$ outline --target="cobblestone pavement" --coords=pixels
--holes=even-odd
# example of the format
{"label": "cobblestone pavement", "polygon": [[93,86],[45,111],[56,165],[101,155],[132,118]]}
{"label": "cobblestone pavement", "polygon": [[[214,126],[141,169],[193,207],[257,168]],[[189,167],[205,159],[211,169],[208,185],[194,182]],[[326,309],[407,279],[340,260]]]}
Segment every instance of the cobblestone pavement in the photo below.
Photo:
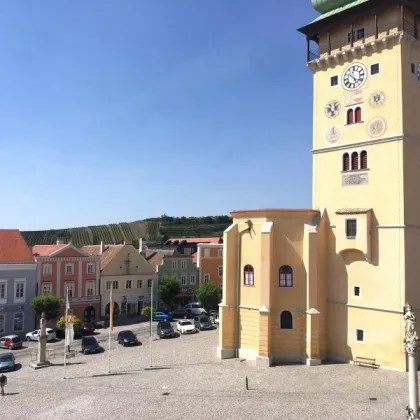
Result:
{"label": "cobblestone pavement", "polygon": [[[8,374],[7,396],[0,398],[2,413],[7,413],[6,419],[56,420],[79,419],[121,419],[125,418],[183,420],[268,419],[355,419],[360,420],[377,419],[396,420],[405,418],[405,407],[407,403],[407,378],[405,373],[357,367],[350,365],[331,364],[315,367],[300,365],[279,366],[274,368],[257,368],[250,363],[236,360],[218,360],[216,356],[217,329],[171,339],[152,341],[153,355],[151,370],[148,337],[141,338],[143,345],[124,349],[112,341],[111,360],[111,375],[106,374],[108,363],[108,351],[94,355],[79,355],[68,362],[66,371],[68,379],[62,379],[64,372],[62,356],[52,360],[54,366],[34,372],[29,366],[29,356],[19,356],[18,361],[22,366]],[[245,376],[249,377],[249,391],[245,389]]]}

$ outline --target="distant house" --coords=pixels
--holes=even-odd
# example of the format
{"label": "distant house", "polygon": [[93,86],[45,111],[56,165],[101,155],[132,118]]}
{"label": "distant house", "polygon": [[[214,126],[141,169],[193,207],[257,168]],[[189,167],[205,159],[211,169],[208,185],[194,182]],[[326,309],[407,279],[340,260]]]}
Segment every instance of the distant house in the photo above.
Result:
{"label": "distant house", "polygon": [[100,277],[100,260],[99,256],[88,254],[70,244],[58,244],[54,245],[36,245],[32,248],[32,252],[36,260],[39,264],[39,294],[51,293],[61,298],[62,304],[59,311],[60,316],[65,313],[65,300],[67,287],[69,292],[69,300],[72,313],[83,321],[88,322],[92,320],[99,320],[100,310],[99,279]]}
{"label": "distant house", "polygon": [[0,335],[16,334],[23,338],[25,332],[35,328],[35,315],[30,306],[31,299],[36,296],[37,280],[37,265],[29,247],[28,247],[19,230],[0,230]]}
{"label": "distant house", "polygon": [[199,272],[199,284],[211,282],[222,288],[223,286],[223,244],[204,244],[200,243],[198,246],[198,251],[195,255],[197,260],[197,265]]}
{"label": "distant house", "polygon": [[167,241],[164,245],[171,246],[176,246],[178,251],[183,254],[188,255],[192,254],[197,252],[198,246],[199,243],[218,244],[223,243],[223,239],[220,237],[209,237],[207,238],[172,238]]}
{"label": "distant house", "polygon": [[[154,268],[148,263],[143,255],[136,250],[133,246],[128,244],[116,245],[102,245],[83,246],[82,250],[91,255],[97,255],[100,259],[100,275],[101,315],[109,319],[110,307],[110,292],[112,287],[114,302],[114,307],[115,313],[119,316],[132,316],[140,313],[143,308],[152,304],[156,308],[157,300],[157,275]],[[154,282],[153,289],[153,302],[151,298],[152,282]]]}

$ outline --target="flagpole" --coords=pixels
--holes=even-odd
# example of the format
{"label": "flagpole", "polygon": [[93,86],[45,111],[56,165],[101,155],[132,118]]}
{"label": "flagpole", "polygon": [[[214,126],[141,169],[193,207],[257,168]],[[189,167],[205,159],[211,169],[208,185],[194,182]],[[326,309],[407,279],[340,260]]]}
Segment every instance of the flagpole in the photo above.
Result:
{"label": "flagpole", "polygon": [[111,282],[110,297],[110,306],[109,317],[110,315],[109,324],[109,339],[108,362],[108,375],[110,372],[110,366],[111,346],[111,332],[113,328],[113,314],[114,310],[113,291],[113,285]]}
{"label": "flagpole", "polygon": [[152,367],[152,328],[153,310],[153,286],[154,282],[152,278],[151,289],[151,303],[150,322],[150,367]]}
{"label": "flagpole", "polygon": [[66,379],[66,353],[68,330],[67,325],[68,307],[67,309],[68,295],[68,287],[66,287],[66,298],[65,317],[65,330],[64,349],[64,374],[63,379]]}

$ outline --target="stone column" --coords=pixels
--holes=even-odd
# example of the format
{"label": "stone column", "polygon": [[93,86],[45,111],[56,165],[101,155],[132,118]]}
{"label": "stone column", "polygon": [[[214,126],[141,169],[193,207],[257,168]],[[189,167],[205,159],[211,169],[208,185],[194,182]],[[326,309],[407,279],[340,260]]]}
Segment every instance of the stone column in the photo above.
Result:
{"label": "stone column", "polygon": [[37,361],[30,364],[31,368],[37,369],[50,366],[50,362],[47,359],[46,351],[47,339],[46,324],[47,322],[45,317],[45,313],[42,313],[40,324],[40,332],[38,344],[38,348]]}
{"label": "stone column", "polygon": [[418,383],[417,360],[417,352],[418,346],[417,342],[418,338],[416,331],[416,318],[412,311],[412,306],[406,302],[404,318],[406,324],[405,329],[404,347],[408,357],[409,376],[408,374],[409,382],[409,405],[407,409],[412,419],[417,420],[419,419],[419,406]]}

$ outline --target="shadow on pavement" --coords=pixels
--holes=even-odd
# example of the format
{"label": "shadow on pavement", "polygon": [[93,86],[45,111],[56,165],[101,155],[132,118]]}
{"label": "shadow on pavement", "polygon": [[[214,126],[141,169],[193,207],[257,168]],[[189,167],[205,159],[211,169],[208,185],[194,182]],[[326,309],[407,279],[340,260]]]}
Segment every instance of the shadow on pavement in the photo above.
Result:
{"label": "shadow on pavement", "polygon": [[18,392],[8,393],[6,391],[4,396],[6,396],[19,395],[19,393]]}

